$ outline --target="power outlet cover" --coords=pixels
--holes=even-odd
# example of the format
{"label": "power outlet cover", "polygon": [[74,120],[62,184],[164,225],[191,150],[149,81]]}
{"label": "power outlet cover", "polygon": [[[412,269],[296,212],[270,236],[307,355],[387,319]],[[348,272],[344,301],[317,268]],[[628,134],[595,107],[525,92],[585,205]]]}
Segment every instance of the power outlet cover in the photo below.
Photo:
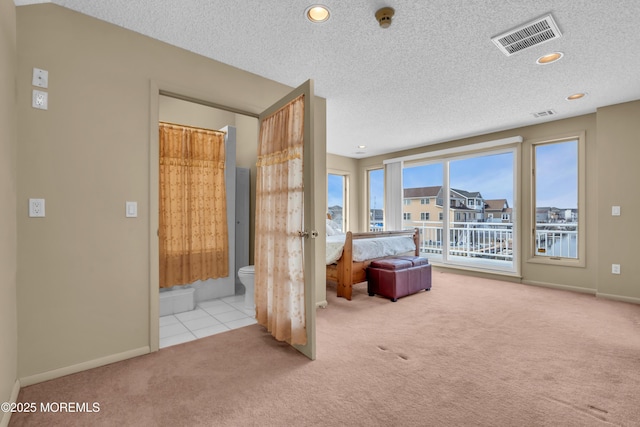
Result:
{"label": "power outlet cover", "polygon": [[47,110],[48,108],[48,93],[43,91],[37,90],[33,90],[32,99],[32,107],[38,109]]}
{"label": "power outlet cover", "polygon": [[29,199],[29,217],[45,217],[45,200],[43,199]]}
{"label": "power outlet cover", "polygon": [[44,88],[48,88],[48,71],[37,68],[33,68],[33,72],[32,85],[38,87]]}

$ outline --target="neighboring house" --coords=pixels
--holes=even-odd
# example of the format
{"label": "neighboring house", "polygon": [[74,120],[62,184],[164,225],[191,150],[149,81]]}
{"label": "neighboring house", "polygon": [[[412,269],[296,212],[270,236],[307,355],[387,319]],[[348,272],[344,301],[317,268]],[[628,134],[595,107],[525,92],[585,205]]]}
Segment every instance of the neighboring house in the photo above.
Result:
{"label": "neighboring house", "polygon": [[486,222],[497,222],[506,223],[512,221],[512,208],[509,207],[506,199],[493,199],[489,200],[485,200],[485,210]]}
{"label": "neighboring house", "polygon": [[[403,210],[403,219],[406,221],[443,221],[443,190],[442,186],[430,186],[428,187],[409,188],[404,189]],[[456,189],[450,189],[450,207],[449,216],[450,222],[475,222],[484,220],[484,200],[479,192],[472,192]]]}

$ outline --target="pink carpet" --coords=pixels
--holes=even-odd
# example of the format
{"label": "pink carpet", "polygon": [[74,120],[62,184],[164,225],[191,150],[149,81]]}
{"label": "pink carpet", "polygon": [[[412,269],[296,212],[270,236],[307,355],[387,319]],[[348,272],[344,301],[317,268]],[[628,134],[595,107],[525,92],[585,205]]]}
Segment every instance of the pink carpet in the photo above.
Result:
{"label": "pink carpet", "polygon": [[14,413],[9,426],[459,426],[640,426],[640,306],[601,299],[587,295],[433,271],[433,289],[394,302],[366,295],[366,284],[356,285],[352,302],[336,298],[334,288],[328,288],[329,308],[317,310],[317,361],[310,361],[285,344],[275,342],[259,324],[164,349],[158,352],[21,389],[20,402],[99,402],[99,413]]}

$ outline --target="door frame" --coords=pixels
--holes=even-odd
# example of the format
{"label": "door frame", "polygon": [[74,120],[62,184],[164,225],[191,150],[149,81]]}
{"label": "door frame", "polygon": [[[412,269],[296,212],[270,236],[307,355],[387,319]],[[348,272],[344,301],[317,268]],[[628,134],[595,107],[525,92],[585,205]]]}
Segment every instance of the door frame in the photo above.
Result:
{"label": "door frame", "polygon": [[159,144],[158,126],[160,114],[160,95],[167,96],[186,101],[255,118],[258,119],[258,114],[231,107],[227,107],[200,98],[201,92],[191,90],[168,83],[150,80],[150,95],[149,136],[150,140],[149,153],[149,199],[148,203],[149,209],[149,344],[150,352],[159,351],[159,267],[159,244],[158,240],[159,218]]}
{"label": "door frame", "polygon": [[[200,89],[193,89],[172,83],[150,79],[149,98],[149,199],[148,203],[149,239],[149,352],[159,351],[159,245],[157,236],[159,224],[158,214],[159,210],[159,142],[158,131],[160,94],[259,119],[259,112],[264,109],[255,103],[242,100],[237,103],[240,108],[214,102]],[[313,147],[315,190],[324,197],[326,190],[326,126],[322,125],[314,128],[315,143]],[[324,268],[316,268],[314,272],[315,283],[321,284],[316,287],[313,309],[326,306],[326,272]],[[324,220],[315,224],[320,236],[321,245],[317,245],[315,261],[316,265],[324,266],[324,248],[325,225]],[[321,102],[321,107],[315,110],[315,120],[321,120],[322,124],[326,123],[326,100],[317,98],[315,102]],[[312,334],[315,338],[315,324]]]}

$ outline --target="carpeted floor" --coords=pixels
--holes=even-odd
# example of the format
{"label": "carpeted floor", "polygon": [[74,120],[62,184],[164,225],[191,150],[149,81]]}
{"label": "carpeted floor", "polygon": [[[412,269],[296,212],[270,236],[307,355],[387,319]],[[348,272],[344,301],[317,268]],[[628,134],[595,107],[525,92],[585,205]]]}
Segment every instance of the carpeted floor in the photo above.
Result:
{"label": "carpeted floor", "polygon": [[365,284],[356,285],[352,302],[335,298],[335,289],[328,288],[329,308],[317,311],[317,361],[310,361],[285,344],[275,342],[259,324],[194,341],[126,361],[23,388],[18,398],[22,402],[99,402],[99,413],[21,413],[12,415],[10,426],[491,426],[640,426],[640,306],[580,294],[434,271],[433,290],[404,298],[395,303],[379,297],[367,297]]}

